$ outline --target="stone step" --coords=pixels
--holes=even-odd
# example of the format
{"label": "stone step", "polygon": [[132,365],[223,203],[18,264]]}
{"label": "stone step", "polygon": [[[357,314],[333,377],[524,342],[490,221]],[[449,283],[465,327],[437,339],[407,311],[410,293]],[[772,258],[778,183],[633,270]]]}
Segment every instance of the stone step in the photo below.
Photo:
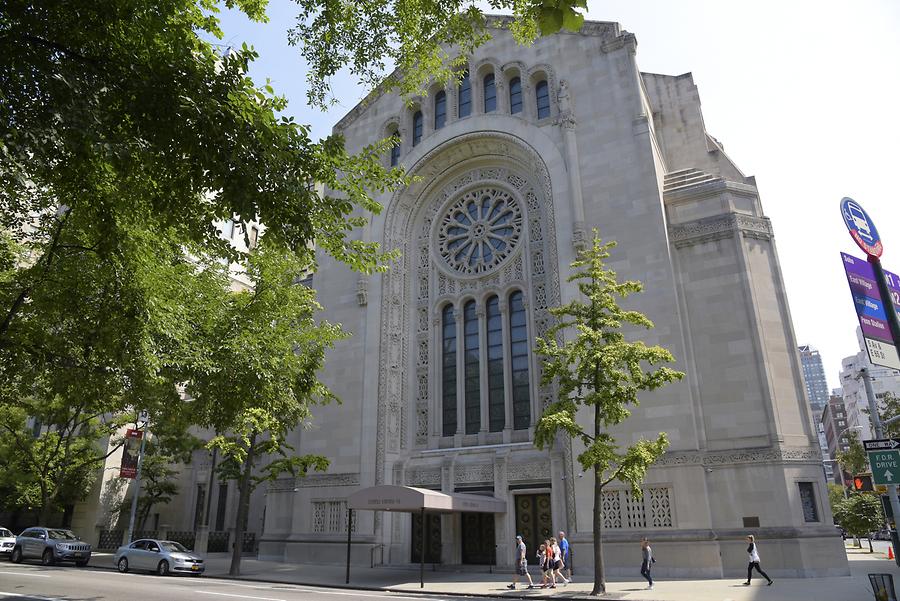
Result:
{"label": "stone step", "polygon": [[695,169],[684,169],[666,174],[664,181],[664,191],[669,192],[674,190],[693,186],[713,181],[720,179],[708,173]]}

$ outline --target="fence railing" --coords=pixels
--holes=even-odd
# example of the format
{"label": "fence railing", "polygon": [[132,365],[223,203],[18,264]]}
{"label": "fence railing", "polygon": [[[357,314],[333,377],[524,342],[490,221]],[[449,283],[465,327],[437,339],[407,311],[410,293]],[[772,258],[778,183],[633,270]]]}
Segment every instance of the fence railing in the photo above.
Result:
{"label": "fence railing", "polygon": [[97,550],[115,550],[123,544],[124,534],[124,530],[100,530],[99,541],[98,539]]}
{"label": "fence railing", "polygon": [[166,536],[167,540],[178,542],[188,549],[193,551],[195,544],[195,532],[191,531],[169,531]]}
{"label": "fence railing", "polygon": [[208,536],[207,553],[228,552],[230,547],[229,546],[230,533],[226,531],[211,531]]}

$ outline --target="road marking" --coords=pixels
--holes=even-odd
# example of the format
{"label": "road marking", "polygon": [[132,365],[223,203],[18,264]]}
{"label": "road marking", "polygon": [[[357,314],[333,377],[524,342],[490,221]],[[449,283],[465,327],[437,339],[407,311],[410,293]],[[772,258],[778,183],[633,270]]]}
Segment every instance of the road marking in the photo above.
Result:
{"label": "road marking", "polygon": [[66,601],[65,598],[53,597],[47,597],[38,595],[26,594],[12,593],[0,591],[0,596],[9,597],[13,597],[27,599],[38,599],[44,601]]}
{"label": "road marking", "polygon": [[264,601],[287,601],[279,598],[274,598],[253,596],[233,594],[206,591],[196,590],[195,589],[195,593],[221,596],[239,598],[250,599],[254,599]]}
{"label": "road marking", "polygon": [[42,574],[38,574],[27,572],[28,571],[23,572],[19,572],[9,571],[4,568],[3,573],[4,574],[16,575],[36,577],[50,578],[50,575]]}

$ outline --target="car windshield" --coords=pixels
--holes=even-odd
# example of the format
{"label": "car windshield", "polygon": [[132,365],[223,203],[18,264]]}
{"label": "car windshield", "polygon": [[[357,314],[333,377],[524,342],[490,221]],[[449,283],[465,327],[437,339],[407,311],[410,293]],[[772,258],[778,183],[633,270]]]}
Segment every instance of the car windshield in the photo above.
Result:
{"label": "car windshield", "polygon": [[2,528],[0,528],[0,537],[11,537],[13,536],[12,532],[6,529]]}
{"label": "car windshield", "polygon": [[187,549],[178,542],[168,541],[164,541],[159,543],[164,551],[171,552],[187,552]]}
{"label": "car windshield", "polygon": [[78,540],[77,536],[75,536],[73,532],[68,530],[52,529],[48,531],[48,535],[50,539],[59,540]]}

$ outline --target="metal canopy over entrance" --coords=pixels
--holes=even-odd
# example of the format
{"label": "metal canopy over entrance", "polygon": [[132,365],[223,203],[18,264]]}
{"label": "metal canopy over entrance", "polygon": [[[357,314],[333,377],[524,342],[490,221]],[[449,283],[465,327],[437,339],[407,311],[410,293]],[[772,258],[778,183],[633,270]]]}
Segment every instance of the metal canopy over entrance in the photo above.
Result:
{"label": "metal canopy over entrance", "polygon": [[[353,510],[388,511],[421,514],[423,523],[426,513],[505,513],[507,509],[506,501],[490,496],[460,493],[449,493],[407,486],[387,485],[380,485],[359,490],[348,498],[348,517],[346,583],[350,582],[350,566],[353,514]],[[421,543],[420,568],[420,587],[424,589],[424,556],[425,547],[423,539]],[[420,531],[424,537],[424,528]]]}

